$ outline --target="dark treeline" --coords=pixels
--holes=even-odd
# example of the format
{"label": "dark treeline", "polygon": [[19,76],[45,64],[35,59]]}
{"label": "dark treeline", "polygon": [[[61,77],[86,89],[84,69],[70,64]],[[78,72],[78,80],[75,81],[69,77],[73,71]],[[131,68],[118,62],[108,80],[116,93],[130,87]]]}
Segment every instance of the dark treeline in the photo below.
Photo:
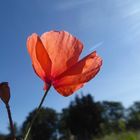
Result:
{"label": "dark treeline", "polygon": [[[36,119],[31,131],[30,136],[30,140],[92,140],[97,137],[102,137],[105,135],[112,133],[119,133],[125,131],[135,130],[139,130],[140,128],[140,102],[135,102],[132,106],[127,109],[123,107],[122,103],[118,102],[111,101],[95,102],[91,95],[87,95],[87,96],[76,97],[75,100],[70,103],[69,107],[63,109],[61,113],[57,113],[54,109],[48,108],[42,108],[40,112],[40,113]],[[15,130],[17,134],[17,140],[22,138],[26,131],[27,126],[28,126],[32,119],[34,114],[36,113],[36,109],[29,113],[29,114],[20,129],[17,128],[15,123]],[[9,135],[5,136],[1,134],[0,139],[1,140],[10,140],[10,132]]]}

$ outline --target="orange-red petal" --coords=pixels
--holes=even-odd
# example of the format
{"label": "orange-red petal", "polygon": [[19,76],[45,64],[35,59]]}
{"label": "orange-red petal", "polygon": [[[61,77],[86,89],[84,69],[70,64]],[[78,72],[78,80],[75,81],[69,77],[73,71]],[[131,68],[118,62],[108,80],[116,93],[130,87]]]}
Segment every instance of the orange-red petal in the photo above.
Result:
{"label": "orange-red petal", "polygon": [[62,73],[77,62],[80,54],[81,54],[82,48],[83,48],[83,44],[76,38],[67,32],[63,31],[57,32],[59,31],[49,31],[51,32],[44,33],[41,37],[41,39],[48,53],[52,63],[51,74],[53,77],[54,78]]}
{"label": "orange-red petal", "polygon": [[51,66],[51,61],[48,54],[39,37],[37,34],[32,34],[29,38],[28,36],[27,43],[27,48],[29,53],[32,60],[33,67],[36,73],[42,80],[46,82],[50,82],[50,78]]}
{"label": "orange-red petal", "polygon": [[62,86],[55,88],[57,91],[57,92],[66,97],[69,96],[75,91],[81,88],[81,86],[82,88],[84,84],[82,83],[83,84],[79,84],[73,85],[75,84],[67,86]]}
{"label": "orange-red petal", "polygon": [[61,94],[65,96],[71,95],[72,93],[78,89],[85,83],[92,79],[99,71],[102,64],[102,59],[98,56],[96,52],[93,52],[81,60],[69,69],[57,77],[53,83],[54,86],[57,91]]}

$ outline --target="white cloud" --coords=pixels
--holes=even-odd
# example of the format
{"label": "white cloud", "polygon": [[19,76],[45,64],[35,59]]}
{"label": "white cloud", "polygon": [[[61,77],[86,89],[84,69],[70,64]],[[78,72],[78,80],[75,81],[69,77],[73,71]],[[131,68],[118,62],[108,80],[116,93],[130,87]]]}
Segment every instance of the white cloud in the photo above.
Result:
{"label": "white cloud", "polygon": [[94,50],[103,45],[104,42],[102,41],[100,42],[99,42],[93,46],[91,48],[90,46],[89,52],[93,51]]}

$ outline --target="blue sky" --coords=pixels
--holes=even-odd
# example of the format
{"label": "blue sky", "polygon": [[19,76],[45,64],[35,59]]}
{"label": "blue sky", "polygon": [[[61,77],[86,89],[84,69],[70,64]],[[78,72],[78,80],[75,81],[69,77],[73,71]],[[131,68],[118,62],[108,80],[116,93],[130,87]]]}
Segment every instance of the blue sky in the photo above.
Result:
{"label": "blue sky", "polygon": [[[94,97],[96,101],[108,100],[121,101],[124,105],[126,107],[130,106],[133,102],[140,99],[140,39],[140,1],[138,0],[94,0],[70,0],[72,1],[64,0],[11,0],[1,0],[0,3],[0,81],[8,81],[11,88],[11,96],[10,104],[14,121],[21,125],[28,113],[36,107],[43,94],[43,83],[35,74],[32,68],[30,59],[26,47],[26,40],[28,36],[34,32],[38,33],[40,35],[44,32],[52,30],[65,30],[73,34],[83,42],[85,46],[82,55],[82,57],[94,50],[98,50],[97,51],[103,59],[103,66],[99,74],[92,80],[85,85],[85,87],[80,90],[75,94],[66,98],[59,95],[52,87],[43,105],[45,106],[51,107],[59,111],[63,108],[68,106],[70,101],[74,99],[75,95],[80,95],[82,91],[84,94],[91,93]],[[8,121],[6,111],[3,103],[0,101],[0,132],[7,133],[7,129]]]}

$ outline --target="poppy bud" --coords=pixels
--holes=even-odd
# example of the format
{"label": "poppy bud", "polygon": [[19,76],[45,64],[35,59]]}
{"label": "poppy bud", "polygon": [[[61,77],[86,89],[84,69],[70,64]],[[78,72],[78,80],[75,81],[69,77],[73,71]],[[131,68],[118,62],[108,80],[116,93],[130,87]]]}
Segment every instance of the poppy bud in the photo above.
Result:
{"label": "poppy bud", "polygon": [[8,82],[3,82],[1,83],[0,84],[0,97],[2,101],[6,104],[8,104],[8,103],[10,99],[10,89],[8,85]]}

